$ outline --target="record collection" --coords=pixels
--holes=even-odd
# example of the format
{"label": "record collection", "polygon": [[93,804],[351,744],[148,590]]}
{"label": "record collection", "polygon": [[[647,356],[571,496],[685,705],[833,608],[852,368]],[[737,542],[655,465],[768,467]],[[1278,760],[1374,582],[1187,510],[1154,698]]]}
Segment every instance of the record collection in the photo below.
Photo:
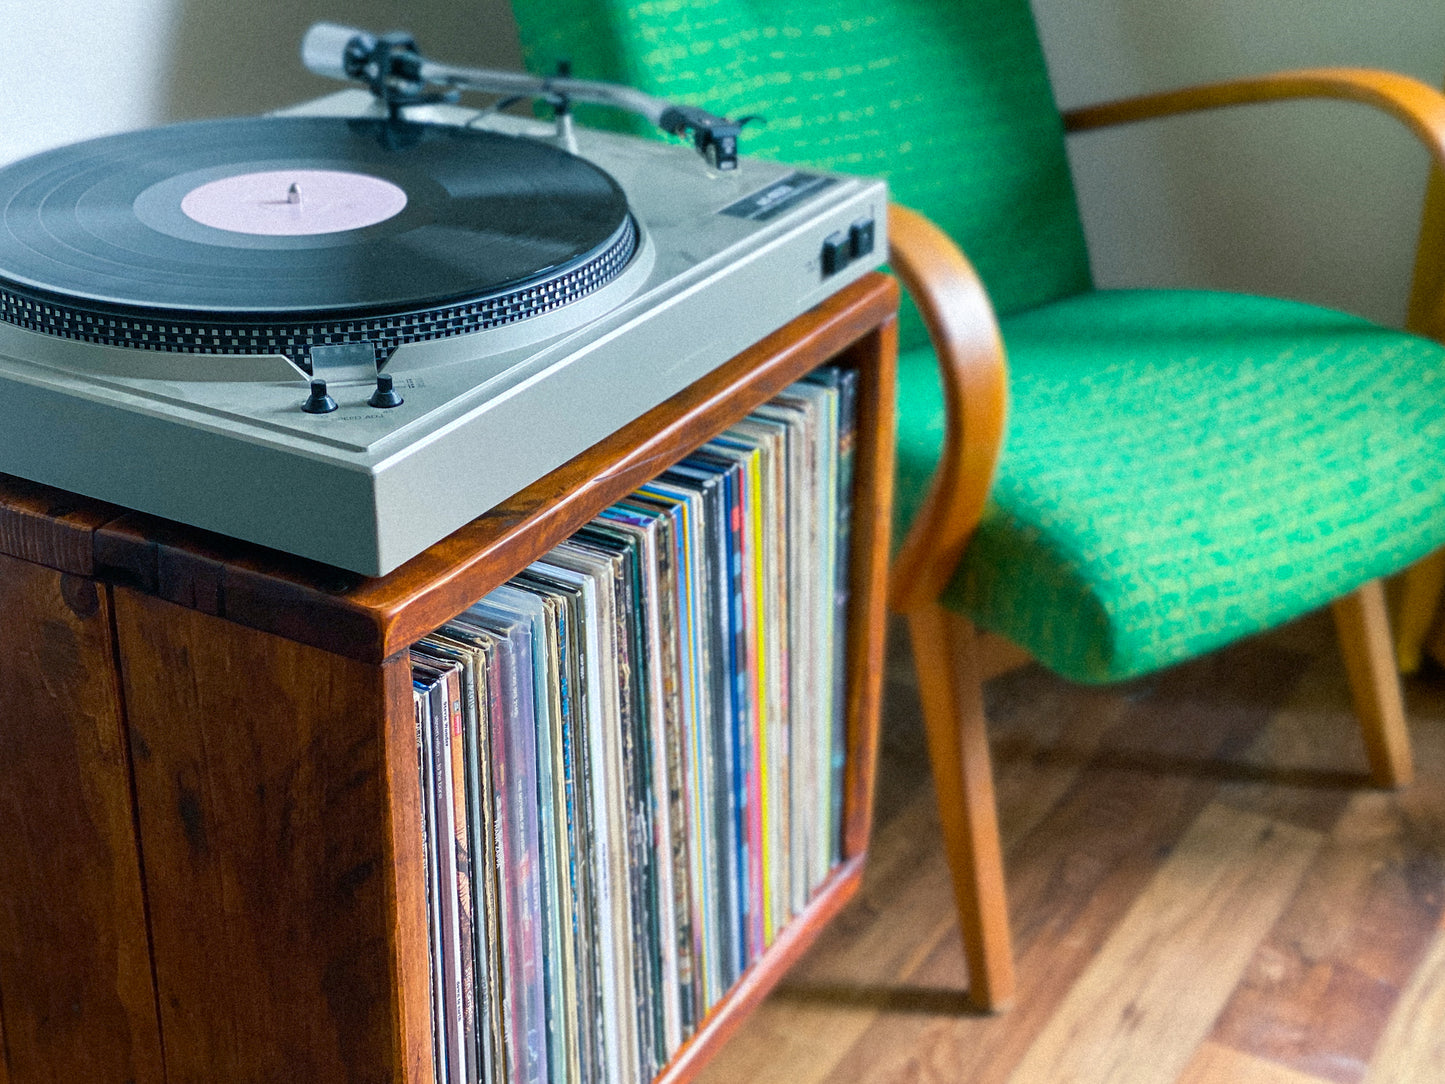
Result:
{"label": "record collection", "polygon": [[656,1076],[787,923],[804,908],[842,856],[845,625],[855,373],[831,366],[817,371],[602,513],[565,542],[411,649],[426,845],[436,1079],[449,1082],[642,1084]]}

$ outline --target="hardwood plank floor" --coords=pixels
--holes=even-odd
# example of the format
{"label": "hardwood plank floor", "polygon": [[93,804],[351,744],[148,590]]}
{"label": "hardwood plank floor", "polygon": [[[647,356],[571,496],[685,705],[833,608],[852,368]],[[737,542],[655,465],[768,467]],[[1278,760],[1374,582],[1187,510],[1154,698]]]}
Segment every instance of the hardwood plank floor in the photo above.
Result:
{"label": "hardwood plank floor", "polygon": [[1394,1084],[1400,1080],[1445,1081],[1445,933],[1437,932],[1429,954],[1417,969],[1410,985],[1400,998],[1388,1026],[1377,1047],[1367,1078],[1367,1084]]}
{"label": "hardwood plank floor", "polygon": [[1319,833],[1215,803],[1206,807],[1090,963],[1011,1077],[1012,1081],[1051,1080],[1080,1084],[1114,1081],[1142,1084],[1178,1076],[1206,1036],[1259,944],[1289,902],[1324,840]]}
{"label": "hardwood plank floor", "polygon": [[1298,1073],[1281,1065],[1211,1042],[1206,1042],[1200,1046],[1186,1071],[1179,1079],[1179,1084],[1218,1084],[1222,1081],[1228,1081],[1232,1084],[1316,1084],[1317,1078]]}
{"label": "hardwood plank floor", "polygon": [[1328,615],[1320,615],[1148,680],[1103,690],[1071,686],[1032,666],[994,678],[986,687],[1019,972],[1018,1004],[998,1017],[972,1013],[964,997],[964,969],[931,790],[905,636],[891,635],[875,839],[863,890],[847,910],[702,1077],[705,1084],[1049,1084],[1139,1081],[1154,1084],[1438,1084],[1445,1080],[1445,681],[1438,672],[1410,681],[1406,692],[1419,779],[1398,794],[1367,790],[1365,761]]}

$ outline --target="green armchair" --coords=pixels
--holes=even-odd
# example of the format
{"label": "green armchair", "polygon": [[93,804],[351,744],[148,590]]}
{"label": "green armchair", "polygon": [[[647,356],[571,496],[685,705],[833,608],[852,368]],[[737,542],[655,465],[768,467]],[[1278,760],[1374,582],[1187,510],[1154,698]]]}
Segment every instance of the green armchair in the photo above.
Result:
{"label": "green armchair", "polygon": [[769,124],[747,132],[744,152],[890,179],[891,263],[915,303],[901,314],[897,476],[899,535],[889,598],[909,623],[974,1003],[996,1009],[1013,998],[1012,958],[974,629],[1000,634],[1061,675],[1084,682],[1120,681],[1174,664],[1331,603],[1376,784],[1408,783],[1410,757],[1380,578],[1418,566],[1408,624],[1418,643],[1442,562],[1421,562],[1445,543],[1445,349],[1429,338],[1445,332],[1445,193],[1436,168],[1406,334],[1300,302],[1204,291],[1094,289],[1064,149],[1067,132],[1234,104],[1311,96],[1342,97],[1381,107],[1404,121],[1445,165],[1445,97],[1413,79],[1356,69],[1294,72],[1058,113],[1027,0],[515,0],[525,56],[539,72],[568,57],[578,77],[613,79],[731,115],[764,114]]}

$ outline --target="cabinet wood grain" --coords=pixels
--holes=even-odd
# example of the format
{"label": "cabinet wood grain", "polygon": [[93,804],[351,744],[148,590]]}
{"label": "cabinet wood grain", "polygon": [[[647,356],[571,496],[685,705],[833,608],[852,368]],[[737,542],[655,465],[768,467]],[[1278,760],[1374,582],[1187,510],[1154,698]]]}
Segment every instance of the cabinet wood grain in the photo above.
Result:
{"label": "cabinet wood grain", "polygon": [[9,1081],[161,1082],[163,1077],[128,765],[115,673],[109,602],[105,588],[88,579],[0,555],[0,734],[0,993]]}

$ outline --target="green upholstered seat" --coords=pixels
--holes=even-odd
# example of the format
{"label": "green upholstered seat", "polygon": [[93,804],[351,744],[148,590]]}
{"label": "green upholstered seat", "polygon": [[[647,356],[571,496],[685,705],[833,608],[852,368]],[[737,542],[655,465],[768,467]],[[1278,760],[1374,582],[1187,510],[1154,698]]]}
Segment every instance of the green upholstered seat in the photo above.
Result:
{"label": "green upholstered seat", "polygon": [[[1002,321],[1011,374],[1010,425],[992,503],[944,601],[1015,641],[1066,676],[1091,682],[1125,678],[1189,657],[1307,611],[1418,558],[1445,541],[1445,425],[1440,382],[1445,353],[1435,344],[1311,306],[1200,292],[1093,292],[1063,146],[1063,132],[1025,0],[622,0],[515,0],[525,53],[537,71],[569,56],[578,76],[615,79],[732,114],[763,113],[770,124],[746,133],[744,152],[889,177],[894,199],[926,214],[952,235],[978,268]],[[942,420],[936,373],[920,322],[905,312],[899,407],[899,498],[903,522],[916,508],[940,447]]]}
{"label": "green upholstered seat", "polygon": [[[1439,345],[1309,305],[1247,296],[1187,291],[1108,291],[1083,294],[1002,320],[1010,367],[1011,419],[989,508],[944,599],[1070,678],[1094,682],[1133,677],[1284,622],[1417,560],[1440,545],[1445,529],[1445,361]],[[905,523],[921,500],[942,439],[941,396],[933,354],[922,348],[900,358],[898,512]]]}

